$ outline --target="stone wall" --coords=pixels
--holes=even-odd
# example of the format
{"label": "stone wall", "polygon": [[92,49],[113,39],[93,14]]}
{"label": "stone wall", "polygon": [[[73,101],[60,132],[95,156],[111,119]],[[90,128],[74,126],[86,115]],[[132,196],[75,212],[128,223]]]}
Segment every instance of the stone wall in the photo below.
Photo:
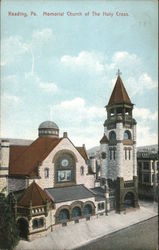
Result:
{"label": "stone wall", "polygon": [[[104,128],[106,136],[109,138],[109,133],[113,130],[116,134],[116,144],[112,145],[109,144],[109,147],[107,150],[106,145],[101,145],[100,151],[101,149],[101,153],[104,149],[107,155],[107,156],[106,160],[101,160],[102,172],[102,176],[104,176],[110,179],[115,180],[119,177],[123,177],[125,181],[129,180],[133,180],[133,176],[137,176],[137,168],[136,147],[136,126],[134,125],[132,129],[124,127],[122,123],[116,123],[116,129],[112,129],[108,130],[107,127]],[[131,132],[132,139],[131,142],[132,143],[124,144],[124,131],[127,130]],[[116,156],[114,161],[114,159],[110,160],[109,151],[110,147],[114,147],[116,150]],[[125,157],[125,151],[124,149],[125,147],[130,149],[131,158],[126,160]]]}
{"label": "stone wall", "polygon": [[[55,177],[54,164],[53,160],[56,154],[60,152],[58,151],[65,150],[73,152],[76,156],[77,160],[76,165],[76,184],[83,184],[88,188],[93,188],[94,186],[94,176],[92,175],[88,175],[88,167],[83,158],[77,150],[73,145],[68,138],[64,138],[56,147],[46,158],[42,163],[42,164],[39,168],[39,173],[40,179],[36,179],[37,184],[41,186],[43,188],[50,188],[55,186]],[[49,168],[49,178],[45,178],[44,174],[44,170],[45,168]],[[82,176],[80,172],[80,167],[83,166],[84,168],[84,173]],[[33,180],[29,180],[29,183],[33,182],[31,181]]]}
{"label": "stone wall", "polygon": [[27,188],[29,184],[29,180],[28,179],[20,178],[15,178],[9,177],[8,180],[8,193],[13,192],[11,191],[16,191],[25,189]]}

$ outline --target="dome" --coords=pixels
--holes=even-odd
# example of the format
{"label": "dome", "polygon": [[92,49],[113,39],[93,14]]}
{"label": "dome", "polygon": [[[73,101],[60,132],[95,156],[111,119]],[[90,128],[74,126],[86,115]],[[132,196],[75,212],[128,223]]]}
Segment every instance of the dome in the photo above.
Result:
{"label": "dome", "polygon": [[55,123],[51,121],[46,121],[42,122],[39,126],[38,130],[39,132],[39,136],[42,137],[40,136],[45,137],[59,137],[59,129],[56,123]]}
{"label": "dome", "polygon": [[56,123],[55,123],[51,121],[46,121],[42,122],[39,126],[39,129],[59,129]]}

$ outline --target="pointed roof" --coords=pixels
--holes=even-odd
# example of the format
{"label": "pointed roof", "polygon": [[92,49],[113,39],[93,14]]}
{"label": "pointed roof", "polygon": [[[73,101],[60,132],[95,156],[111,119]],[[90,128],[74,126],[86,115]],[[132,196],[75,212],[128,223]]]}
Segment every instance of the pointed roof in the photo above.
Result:
{"label": "pointed roof", "polygon": [[105,144],[109,142],[109,141],[106,135],[104,134],[101,140],[100,139],[100,144]]}
{"label": "pointed roof", "polygon": [[24,150],[24,148],[18,152],[17,150],[16,158],[12,157],[10,158],[9,169],[9,175],[15,176],[16,175],[20,176],[19,175],[32,177],[37,175],[37,168],[39,165],[49,154],[58,144],[63,138],[55,138],[43,137],[39,137],[38,139],[34,141],[31,145],[27,146]]}
{"label": "pointed roof", "polygon": [[36,206],[45,205],[47,201],[51,201],[51,198],[47,195],[45,191],[43,191],[39,185],[34,181],[25,191],[23,195],[19,201],[18,204],[18,206],[22,206],[26,207],[30,206],[30,201],[32,204],[32,206]]}
{"label": "pointed roof", "polygon": [[120,77],[120,75],[118,75],[116,83],[112,93],[110,99],[108,103],[108,105],[119,104],[123,103],[127,104],[131,104],[132,105],[131,101],[129,97],[122,81]]}

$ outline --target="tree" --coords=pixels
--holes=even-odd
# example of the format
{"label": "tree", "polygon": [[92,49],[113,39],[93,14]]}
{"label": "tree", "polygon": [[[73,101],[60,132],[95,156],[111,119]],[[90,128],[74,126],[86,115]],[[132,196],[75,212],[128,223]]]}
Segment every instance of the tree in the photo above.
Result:
{"label": "tree", "polygon": [[18,244],[19,240],[19,234],[15,218],[12,207],[9,197],[4,197],[6,196],[2,193],[0,193],[0,249],[5,249],[12,250]]}

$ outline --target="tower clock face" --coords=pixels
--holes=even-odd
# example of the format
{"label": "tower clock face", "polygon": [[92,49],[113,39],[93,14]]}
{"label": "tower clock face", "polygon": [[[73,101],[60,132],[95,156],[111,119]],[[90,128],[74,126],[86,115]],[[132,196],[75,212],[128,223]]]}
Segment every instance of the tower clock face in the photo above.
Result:
{"label": "tower clock face", "polygon": [[68,161],[67,159],[63,159],[61,162],[61,164],[63,167],[67,167],[69,162]]}

